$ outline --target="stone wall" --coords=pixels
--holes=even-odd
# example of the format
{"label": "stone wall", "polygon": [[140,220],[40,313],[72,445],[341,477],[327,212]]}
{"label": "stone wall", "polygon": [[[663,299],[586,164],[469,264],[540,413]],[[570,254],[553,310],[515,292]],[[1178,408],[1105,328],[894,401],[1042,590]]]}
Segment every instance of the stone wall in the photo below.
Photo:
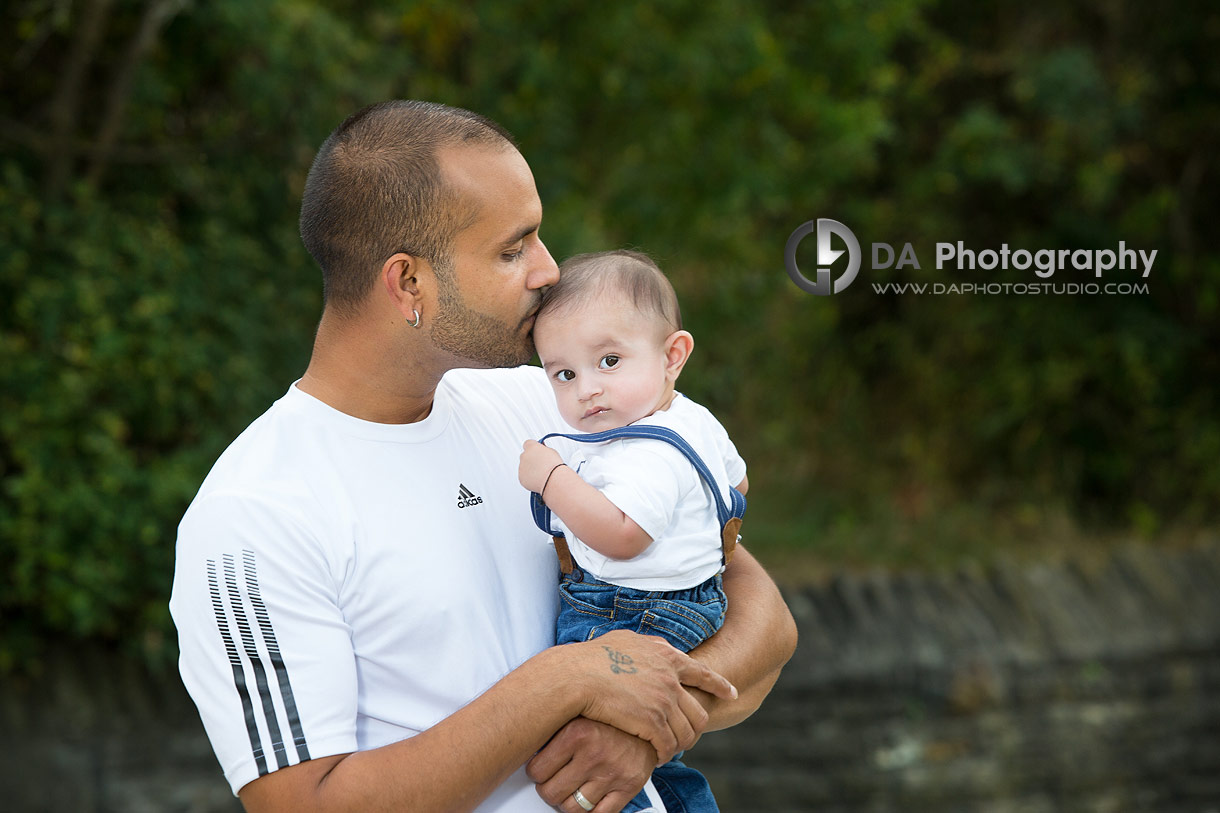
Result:
{"label": "stone wall", "polygon": [[[952,574],[842,574],[787,595],[801,630],[801,646],[767,703],[754,717],[732,730],[707,735],[689,757],[710,776],[726,813],[812,811],[987,811],[997,813],[1159,811],[1220,813],[1220,545],[1176,551],[1132,547],[1098,564],[1073,563],[969,569]],[[40,680],[5,681],[0,692],[0,782],[5,789],[4,810],[199,813],[240,810],[220,774],[195,713],[174,675],[152,676],[111,655],[62,653]]]}
{"label": "stone wall", "polygon": [[0,787],[4,788],[0,810],[15,813],[236,813],[243,809],[227,787],[195,709],[174,671],[157,677],[113,654],[97,652],[55,654],[42,677],[3,682],[0,692]]}
{"label": "stone wall", "polygon": [[798,651],[765,706],[741,727],[705,736],[690,760],[708,774],[726,811],[940,811],[1042,812],[1047,811],[1220,811],[1220,546],[1165,552],[1134,546],[1095,566],[1076,563],[964,570],[951,575],[836,575],[829,582],[787,595],[802,634]]}

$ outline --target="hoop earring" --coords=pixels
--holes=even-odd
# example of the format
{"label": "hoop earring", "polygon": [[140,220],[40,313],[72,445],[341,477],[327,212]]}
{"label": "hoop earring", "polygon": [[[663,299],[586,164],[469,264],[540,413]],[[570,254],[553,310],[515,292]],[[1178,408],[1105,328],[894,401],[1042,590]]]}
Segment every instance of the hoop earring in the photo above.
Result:
{"label": "hoop earring", "polygon": [[421,318],[419,311],[417,309],[413,309],[414,317],[415,317],[414,321],[407,321],[408,325],[413,328],[417,328],[420,326]]}

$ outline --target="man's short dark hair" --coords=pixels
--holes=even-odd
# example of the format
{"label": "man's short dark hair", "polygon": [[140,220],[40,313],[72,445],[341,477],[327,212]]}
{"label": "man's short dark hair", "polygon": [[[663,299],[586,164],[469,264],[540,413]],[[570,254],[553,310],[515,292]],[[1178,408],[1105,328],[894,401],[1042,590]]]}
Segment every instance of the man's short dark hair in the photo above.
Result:
{"label": "man's short dark hair", "polygon": [[626,297],[638,311],[654,319],[668,334],[683,328],[678,300],[671,283],[647,253],[623,249],[611,251],[575,255],[560,264],[560,280],[547,290],[539,313],[561,311],[584,305],[608,294],[617,294]]}
{"label": "man's short dark hair", "polygon": [[512,137],[495,122],[470,111],[429,102],[398,100],[373,104],[352,115],[330,134],[317,154],[305,184],[300,219],[302,241],[323,272],[325,304],[349,315],[373,286],[381,263],[400,250],[447,269],[453,238],[477,213],[464,210],[461,202],[443,178],[437,158],[439,148],[462,145],[516,147]]}

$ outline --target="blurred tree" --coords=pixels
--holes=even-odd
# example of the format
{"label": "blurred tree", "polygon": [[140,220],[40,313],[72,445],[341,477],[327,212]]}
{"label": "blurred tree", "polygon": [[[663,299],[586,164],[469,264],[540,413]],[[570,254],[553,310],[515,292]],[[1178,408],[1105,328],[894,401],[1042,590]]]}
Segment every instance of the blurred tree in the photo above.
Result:
{"label": "blurred tree", "polygon": [[120,640],[154,655],[171,653],[165,604],[176,522],[212,461],[232,437],[302,370],[319,304],[319,282],[294,232],[299,190],[313,150],[339,115],[391,91],[370,62],[387,62],[319,3],[214,2],[187,7],[180,2],[35,2],[7,5],[2,36],[10,68],[1,73],[0,131],[4,137],[0,201],[0,562],[7,586],[0,593],[0,668],[21,660],[46,632]]}
{"label": "blurred tree", "polygon": [[[319,304],[319,278],[295,235],[299,194],[315,148],[345,115],[384,97],[426,98],[475,109],[500,121],[518,136],[547,208],[544,236],[556,256],[630,244],[653,253],[674,278],[699,349],[682,386],[721,413],[752,465],[751,540],[790,543],[839,560],[932,561],[1043,535],[1055,511],[1097,531],[1155,534],[1175,522],[1210,523],[1220,515],[1217,325],[1220,261],[1206,233],[1215,217],[1219,12],[1198,0],[1164,11],[1122,0],[1034,8],[1014,0],[836,0],[818,4],[661,1],[594,5],[423,0],[370,6],[351,0],[17,0],[0,10],[0,566],[0,668],[27,662],[50,633],[126,642],[155,657],[173,653],[165,608],[175,524],[216,454],[303,369]],[[1113,248],[1118,242],[1159,252],[1148,296],[887,296],[872,292],[871,282],[1036,281],[1031,272],[937,271],[933,244],[962,240],[972,247]],[[819,216],[843,220],[863,242],[913,243],[922,268],[869,271],[834,299],[813,299],[793,287],[781,267],[784,242],[798,224]]]}

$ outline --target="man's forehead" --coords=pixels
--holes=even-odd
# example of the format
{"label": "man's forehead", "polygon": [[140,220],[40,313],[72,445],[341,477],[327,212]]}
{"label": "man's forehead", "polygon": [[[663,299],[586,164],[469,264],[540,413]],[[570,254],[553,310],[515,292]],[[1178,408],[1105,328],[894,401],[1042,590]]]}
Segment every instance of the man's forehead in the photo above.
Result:
{"label": "man's forehead", "polygon": [[489,174],[507,171],[527,175],[532,186],[532,174],[527,162],[518,150],[509,143],[481,143],[477,144],[452,144],[440,146],[436,152],[437,161],[443,173],[453,181],[480,185]]}
{"label": "man's forehead", "polygon": [[480,145],[472,146],[458,145],[438,150],[438,163],[446,181],[458,197],[458,207],[470,212],[473,227],[480,228],[480,241],[493,242],[513,241],[537,227],[541,218],[541,205],[529,166],[517,150],[509,145],[497,146]]}

